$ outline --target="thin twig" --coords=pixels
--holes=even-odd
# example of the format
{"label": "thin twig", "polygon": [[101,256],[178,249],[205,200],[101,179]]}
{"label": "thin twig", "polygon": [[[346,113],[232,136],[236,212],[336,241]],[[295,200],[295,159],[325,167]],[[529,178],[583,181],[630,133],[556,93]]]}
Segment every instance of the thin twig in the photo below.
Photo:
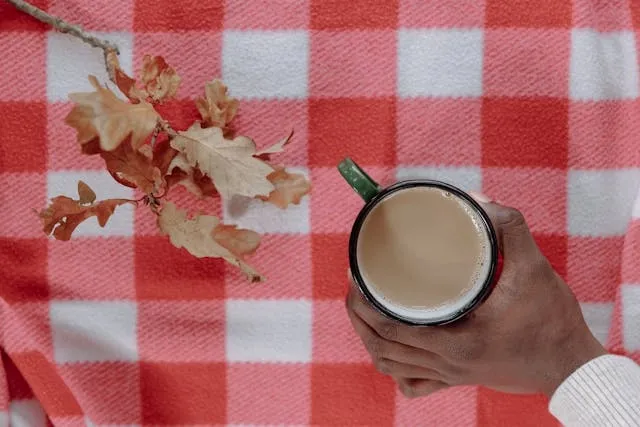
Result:
{"label": "thin twig", "polygon": [[71,24],[58,17],[51,15],[44,11],[30,4],[23,0],[5,0],[21,11],[53,27],[62,33],[67,33],[82,40],[84,42],[94,47],[102,49],[106,53],[109,51],[114,51],[119,55],[119,50],[116,45],[108,41],[100,39],[84,31],[80,26]]}

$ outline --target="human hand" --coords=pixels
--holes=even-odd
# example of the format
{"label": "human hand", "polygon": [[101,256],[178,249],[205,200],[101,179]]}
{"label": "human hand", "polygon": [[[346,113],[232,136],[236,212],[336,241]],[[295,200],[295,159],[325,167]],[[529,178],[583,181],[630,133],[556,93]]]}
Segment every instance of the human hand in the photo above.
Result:
{"label": "human hand", "polygon": [[590,360],[607,353],[587,327],[576,299],[567,285],[553,269],[536,244],[520,211],[493,203],[481,203],[493,223],[504,262],[500,278],[488,299],[465,318],[448,325],[431,327],[409,326],[384,317],[366,301],[353,283],[346,300],[348,313],[353,326],[370,354],[377,369],[395,379],[403,393],[409,397],[423,396],[449,386],[479,384],[497,390],[515,393],[532,393],[541,392],[551,396],[558,386],[576,369]]}

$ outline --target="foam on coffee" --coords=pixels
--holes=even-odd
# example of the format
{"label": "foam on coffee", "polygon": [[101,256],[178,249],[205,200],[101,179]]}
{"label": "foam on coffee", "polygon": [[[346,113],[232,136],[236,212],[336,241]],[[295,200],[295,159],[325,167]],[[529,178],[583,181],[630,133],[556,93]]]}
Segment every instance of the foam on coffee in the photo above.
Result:
{"label": "foam on coffee", "polygon": [[472,301],[481,290],[490,270],[492,252],[489,237],[481,216],[468,202],[443,189],[427,186],[417,186],[393,192],[375,206],[368,214],[361,227],[357,244],[357,257],[360,273],[373,297],[392,312],[413,320],[429,320],[444,317],[463,308]]}

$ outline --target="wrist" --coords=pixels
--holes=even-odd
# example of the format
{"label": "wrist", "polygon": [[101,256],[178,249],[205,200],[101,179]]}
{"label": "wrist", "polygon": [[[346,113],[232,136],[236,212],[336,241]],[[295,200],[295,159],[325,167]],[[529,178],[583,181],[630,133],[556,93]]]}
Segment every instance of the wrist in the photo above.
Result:
{"label": "wrist", "polygon": [[559,386],[578,369],[585,364],[598,357],[608,354],[604,347],[585,326],[585,331],[580,334],[577,334],[558,346],[557,350],[557,357],[552,358],[554,361],[554,368],[542,390],[544,394],[551,398]]}

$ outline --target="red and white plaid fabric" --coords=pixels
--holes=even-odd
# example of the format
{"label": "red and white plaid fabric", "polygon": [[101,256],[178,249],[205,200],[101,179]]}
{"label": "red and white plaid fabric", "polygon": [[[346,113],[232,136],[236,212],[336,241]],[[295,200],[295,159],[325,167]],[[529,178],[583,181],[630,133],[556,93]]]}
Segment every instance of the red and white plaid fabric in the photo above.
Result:
{"label": "red and white plaid fabric", "polygon": [[405,177],[436,177],[485,194],[523,210],[541,247],[578,296],[590,326],[610,350],[640,359],[640,117],[638,49],[640,33],[640,0],[609,0],[40,0],[32,2],[119,44],[124,70],[137,70],[145,53],[164,55],[184,79],[179,98],[161,108],[179,130],[198,117],[193,101],[210,78],[221,77],[242,102],[238,128],[266,146],[295,128],[295,139],[281,161],[307,173],[314,184],[310,198],[285,212],[258,202],[236,201],[222,207],[210,201],[196,205],[266,234],[254,263],[269,279],[265,285],[250,285],[220,260],[199,260],[171,246],[155,229],[152,214],[121,206],[105,228],[83,223],[70,243],[46,239],[32,210],[44,207],[49,197],[60,194],[74,196],[78,178],[90,184],[101,198],[134,196],[111,179],[98,160],[80,156],[73,130],[62,123],[71,106],[66,94],[90,88],[85,77],[91,73],[106,81],[101,52],[22,15],[0,1],[0,265],[2,369],[0,373],[0,426],[209,425],[556,426],[541,396],[512,396],[474,387],[454,388],[414,402],[401,397],[391,380],[376,373],[349,324],[342,301],[346,292],[347,238],[353,220],[362,203],[334,170],[341,157],[351,155],[384,184]]}

